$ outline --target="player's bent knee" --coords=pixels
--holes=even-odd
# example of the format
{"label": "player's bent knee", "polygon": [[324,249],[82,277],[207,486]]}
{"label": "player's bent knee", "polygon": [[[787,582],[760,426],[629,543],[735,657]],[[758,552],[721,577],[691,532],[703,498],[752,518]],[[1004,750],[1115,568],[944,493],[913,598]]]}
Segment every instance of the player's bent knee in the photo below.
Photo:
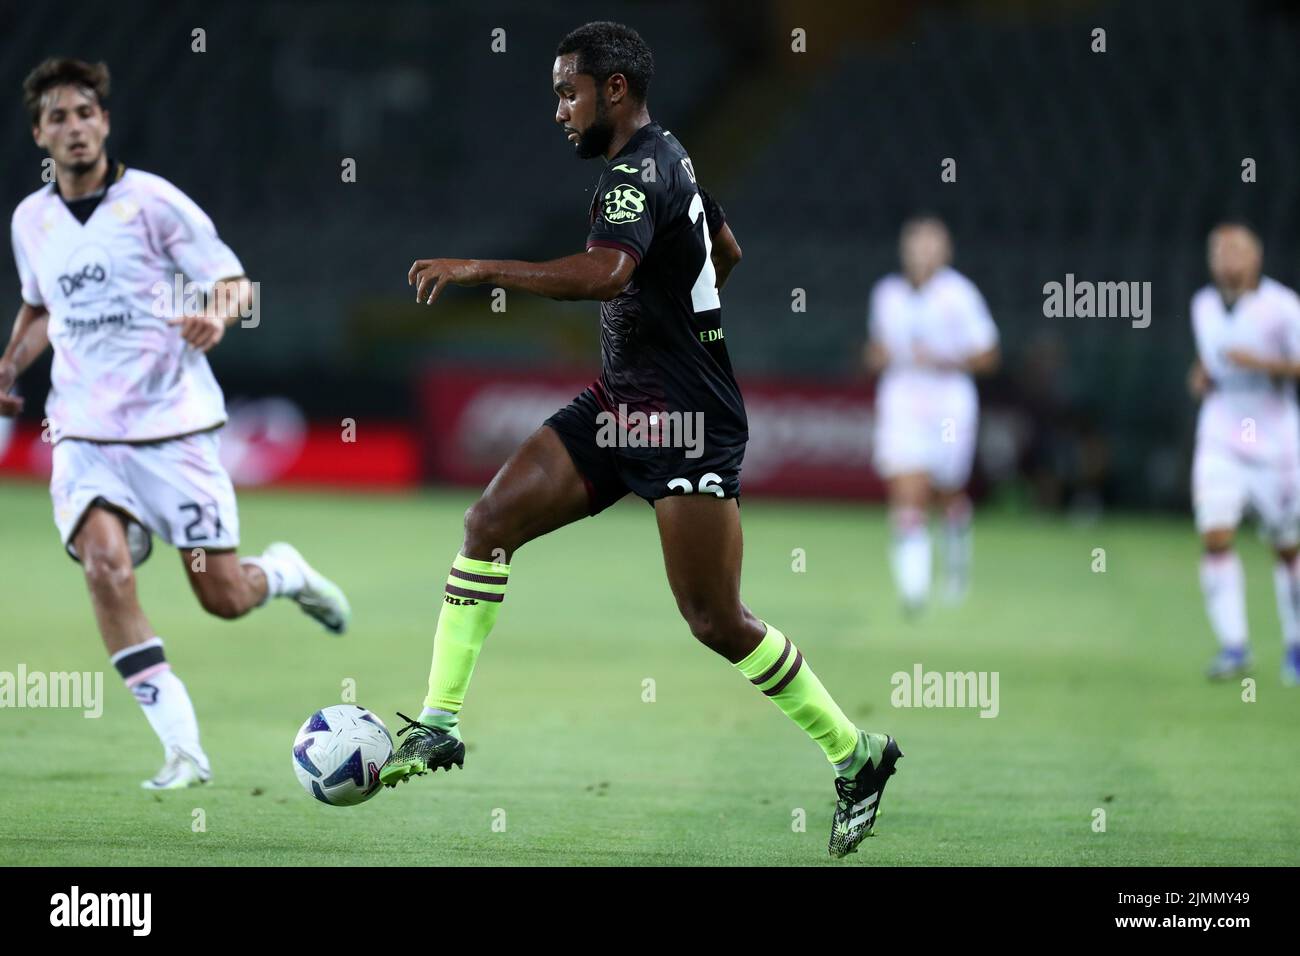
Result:
{"label": "player's bent knee", "polygon": [[129,554],[115,550],[111,550],[89,547],[81,556],[85,577],[92,592],[102,597],[123,596],[132,593],[135,587],[134,572]]}
{"label": "player's bent knee", "polygon": [[1205,552],[1212,554],[1221,553],[1231,549],[1234,542],[1234,534],[1232,530],[1224,529],[1217,529],[1205,532],[1202,536],[1202,542]]}
{"label": "player's bent knee", "polygon": [[208,587],[198,590],[197,594],[201,606],[208,613],[216,617],[226,620],[233,620],[243,616],[250,608],[250,603],[232,589]]}
{"label": "player's bent knee", "polygon": [[696,614],[684,613],[684,618],[693,636],[701,643],[712,648],[718,642],[719,630],[714,620],[708,614]]}
{"label": "player's bent knee", "polygon": [[516,540],[517,533],[500,509],[488,497],[481,497],[465,512],[464,525],[466,551],[476,555],[491,555],[500,550],[508,557],[522,544]]}
{"label": "player's bent knee", "polygon": [[682,615],[692,634],[700,643],[718,653],[730,657],[743,640],[744,633],[746,629],[744,617],[739,608],[734,612],[719,612],[715,609],[699,605],[679,604]]}

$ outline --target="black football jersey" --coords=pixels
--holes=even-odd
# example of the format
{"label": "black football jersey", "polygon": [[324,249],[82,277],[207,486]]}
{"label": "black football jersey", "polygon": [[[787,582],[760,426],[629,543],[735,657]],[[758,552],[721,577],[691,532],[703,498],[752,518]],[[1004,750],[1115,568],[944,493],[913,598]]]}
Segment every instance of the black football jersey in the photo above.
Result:
{"label": "black football jersey", "polygon": [[641,128],[606,165],[593,197],[587,247],[612,247],[626,252],[637,263],[630,282],[614,299],[601,303],[601,375],[593,387],[599,400],[609,411],[675,412],[702,413],[706,443],[723,448],[743,444],[748,438],[746,414],[725,345],[715,273],[710,256],[711,238],[725,221],[721,209],[698,188],[690,158],[676,138],[653,122]]}

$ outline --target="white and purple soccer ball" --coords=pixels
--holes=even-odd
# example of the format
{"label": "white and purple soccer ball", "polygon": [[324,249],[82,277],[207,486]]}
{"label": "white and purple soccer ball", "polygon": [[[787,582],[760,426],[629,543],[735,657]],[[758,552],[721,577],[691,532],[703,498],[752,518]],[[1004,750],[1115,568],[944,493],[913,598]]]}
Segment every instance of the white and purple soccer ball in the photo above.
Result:
{"label": "white and purple soccer ball", "polygon": [[379,770],[393,752],[393,740],[387,728],[375,714],[358,705],[342,704],[323,708],[310,716],[299,730],[293,746],[293,766],[299,781],[307,792],[322,802],[335,806],[350,806],[362,803],[377,793],[381,785]]}

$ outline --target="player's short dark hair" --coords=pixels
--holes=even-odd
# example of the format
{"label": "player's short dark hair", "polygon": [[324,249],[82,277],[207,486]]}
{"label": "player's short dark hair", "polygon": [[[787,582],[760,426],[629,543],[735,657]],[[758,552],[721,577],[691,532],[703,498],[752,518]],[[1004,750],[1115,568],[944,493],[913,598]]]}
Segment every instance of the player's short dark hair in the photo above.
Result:
{"label": "player's short dark hair", "polygon": [[923,211],[909,217],[903,223],[900,229],[900,234],[906,234],[922,226],[932,226],[937,227],[946,233],[951,233],[945,221],[936,213],[929,211]]}
{"label": "player's short dark hair", "polygon": [[1250,233],[1258,235],[1259,231],[1251,221],[1241,217],[1229,217],[1216,221],[1212,227],[1210,232],[1231,228],[1240,229]]}
{"label": "player's short dark hair", "polygon": [[1207,246],[1212,243],[1215,236],[1224,231],[1231,229],[1243,230],[1262,254],[1263,250],[1263,241],[1260,233],[1251,222],[1243,218],[1237,217],[1230,217],[1217,222],[1211,229],[1207,236]]}
{"label": "player's short dark hair", "polygon": [[34,125],[39,124],[44,94],[55,87],[69,85],[89,90],[94,93],[101,108],[105,107],[110,93],[110,75],[108,66],[103,62],[93,64],[77,59],[65,57],[49,57],[29,73],[23,83],[24,102]]}
{"label": "player's short dark hair", "polygon": [[654,59],[649,46],[635,30],[625,25],[608,21],[594,21],[586,24],[569,33],[557,46],[556,57],[577,52],[577,72],[591,74],[598,85],[603,84],[612,74],[623,74],[632,97],[639,102],[645,101],[654,72]]}

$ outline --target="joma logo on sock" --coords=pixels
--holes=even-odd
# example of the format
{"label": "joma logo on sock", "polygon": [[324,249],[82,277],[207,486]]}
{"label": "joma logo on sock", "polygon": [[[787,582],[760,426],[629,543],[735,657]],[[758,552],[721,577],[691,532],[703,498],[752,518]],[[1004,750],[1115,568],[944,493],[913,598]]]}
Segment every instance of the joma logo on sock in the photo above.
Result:
{"label": "joma logo on sock", "polygon": [[444,595],[444,602],[447,603],[458,606],[475,606],[479,603],[477,600],[456,598],[449,595]]}
{"label": "joma logo on sock", "polygon": [[980,718],[995,718],[999,712],[999,672],[951,672],[923,671],[922,664],[916,663],[911,674],[903,671],[895,672],[891,678],[891,705],[897,708],[980,708]]}
{"label": "joma logo on sock", "polygon": [[99,718],[103,711],[103,672],[28,672],[24,664],[19,664],[17,672],[0,671],[0,708],[81,708],[85,718]]}
{"label": "joma logo on sock", "polygon": [[134,936],[148,936],[151,930],[151,893],[81,893],[78,886],[73,885],[69,893],[56,893],[51,898],[50,925],[57,927],[131,927]]}

